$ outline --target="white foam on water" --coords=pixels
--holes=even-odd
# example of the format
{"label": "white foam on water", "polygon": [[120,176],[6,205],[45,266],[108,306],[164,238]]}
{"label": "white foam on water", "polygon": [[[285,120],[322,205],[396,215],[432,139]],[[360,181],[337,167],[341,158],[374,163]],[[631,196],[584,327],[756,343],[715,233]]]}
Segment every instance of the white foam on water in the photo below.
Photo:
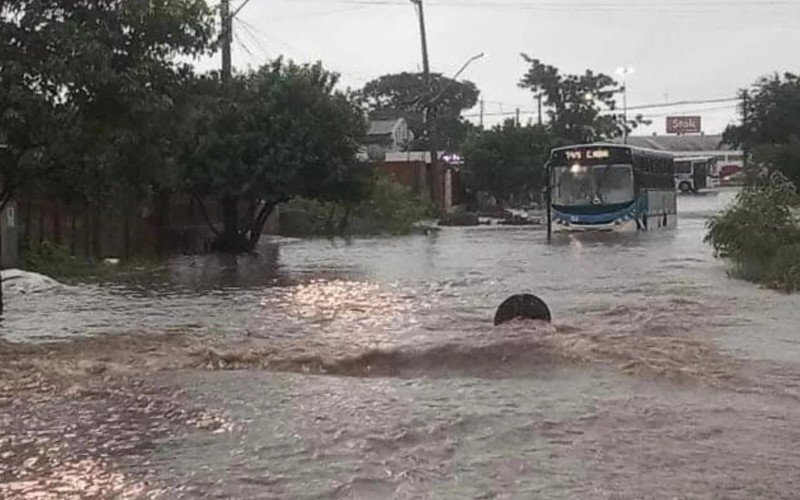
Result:
{"label": "white foam on water", "polygon": [[1,271],[3,291],[10,293],[17,293],[24,294],[35,293],[52,290],[63,285],[51,277],[40,274],[16,269],[10,269]]}

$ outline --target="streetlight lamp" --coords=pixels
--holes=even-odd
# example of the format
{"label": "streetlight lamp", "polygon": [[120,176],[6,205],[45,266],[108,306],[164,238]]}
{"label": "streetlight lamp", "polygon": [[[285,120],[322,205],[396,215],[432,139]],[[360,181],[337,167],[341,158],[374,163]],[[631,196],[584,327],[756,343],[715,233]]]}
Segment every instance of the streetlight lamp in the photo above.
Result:
{"label": "streetlight lamp", "polygon": [[628,137],[628,130],[627,107],[627,91],[626,76],[634,74],[635,72],[634,68],[630,66],[620,67],[615,70],[615,74],[620,77],[622,82],[623,106],[623,116],[624,122],[623,139],[623,143],[627,145]]}
{"label": "streetlight lamp", "polygon": [[[431,158],[430,186],[432,200],[436,200],[436,189],[434,185],[434,181],[436,173],[436,166],[438,162],[438,146],[437,142],[436,113],[430,111],[434,110],[437,102],[451,86],[455,84],[456,80],[467,68],[473,62],[484,57],[485,53],[482,52],[469,58],[455,74],[450,79],[435,96],[428,100],[425,107],[425,127],[428,134],[428,139]],[[444,209],[448,211],[451,206],[451,195],[448,194],[448,184],[450,177],[446,173],[444,190],[442,193],[442,201]],[[428,78],[428,85],[430,81]]]}
{"label": "streetlight lamp", "polygon": [[440,92],[429,101],[431,105],[437,102],[448,89],[452,86],[455,81],[467,68],[470,64],[477,60],[481,59],[485,57],[485,53],[482,53],[475,55],[468,59],[458,71],[450,78],[450,82],[442,88]]}

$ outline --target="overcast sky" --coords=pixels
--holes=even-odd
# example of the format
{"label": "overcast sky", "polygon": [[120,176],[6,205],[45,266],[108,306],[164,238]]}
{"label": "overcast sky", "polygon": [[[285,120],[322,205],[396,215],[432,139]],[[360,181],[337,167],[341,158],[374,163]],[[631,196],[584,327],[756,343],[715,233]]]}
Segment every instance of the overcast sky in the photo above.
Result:
{"label": "overcast sky", "polygon": [[[770,72],[800,71],[800,0],[426,0],[426,13],[432,71],[453,75],[469,57],[484,51],[487,57],[472,64],[461,77],[476,82],[485,101],[486,124],[495,123],[519,106],[525,120],[535,117],[532,95],[516,86],[527,67],[518,54],[524,52],[568,72],[582,72],[588,68],[611,75],[618,66],[632,66],[636,72],[628,78],[628,102],[630,106],[734,97],[739,89]],[[321,60],[327,68],[341,73],[343,84],[356,88],[380,74],[419,70],[421,63],[420,41],[415,8],[409,0],[250,0],[235,21],[234,64],[238,69],[258,65],[281,54],[301,62]],[[640,111],[654,120],[654,125],[636,133],[664,133],[665,114],[702,114],[706,133],[718,133],[738,116],[733,102]],[[204,70],[218,65],[218,57],[197,63]],[[233,0],[234,9],[244,0]]]}

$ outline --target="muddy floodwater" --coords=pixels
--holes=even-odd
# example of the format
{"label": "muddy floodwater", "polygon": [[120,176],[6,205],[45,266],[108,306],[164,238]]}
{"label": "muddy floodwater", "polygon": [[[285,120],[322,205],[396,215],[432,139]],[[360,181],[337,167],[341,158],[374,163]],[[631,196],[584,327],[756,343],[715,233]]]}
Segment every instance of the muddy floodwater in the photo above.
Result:
{"label": "muddy floodwater", "polygon": [[[707,218],[733,200],[735,191],[679,198],[679,229],[652,234],[559,236],[549,245],[540,229],[502,227],[446,228],[430,235],[346,241],[272,239],[263,243],[259,258],[184,257],[143,279],[10,291],[0,337],[0,498],[796,498],[800,481],[800,299],[731,279],[703,240]],[[544,298],[553,310],[553,325],[520,322],[493,327],[493,310],[510,294],[532,292]]]}

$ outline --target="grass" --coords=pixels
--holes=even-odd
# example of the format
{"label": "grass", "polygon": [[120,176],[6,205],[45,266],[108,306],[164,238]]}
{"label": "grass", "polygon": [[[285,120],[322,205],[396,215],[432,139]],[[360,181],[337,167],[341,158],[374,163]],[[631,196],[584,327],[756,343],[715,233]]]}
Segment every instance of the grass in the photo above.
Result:
{"label": "grass", "polygon": [[157,260],[136,258],[122,261],[116,264],[109,264],[99,260],[75,257],[71,256],[68,248],[45,241],[40,244],[26,248],[23,254],[23,269],[30,272],[34,272],[48,276],[65,283],[97,282],[134,282],[141,281],[150,282],[162,276],[166,271],[165,263]]}

